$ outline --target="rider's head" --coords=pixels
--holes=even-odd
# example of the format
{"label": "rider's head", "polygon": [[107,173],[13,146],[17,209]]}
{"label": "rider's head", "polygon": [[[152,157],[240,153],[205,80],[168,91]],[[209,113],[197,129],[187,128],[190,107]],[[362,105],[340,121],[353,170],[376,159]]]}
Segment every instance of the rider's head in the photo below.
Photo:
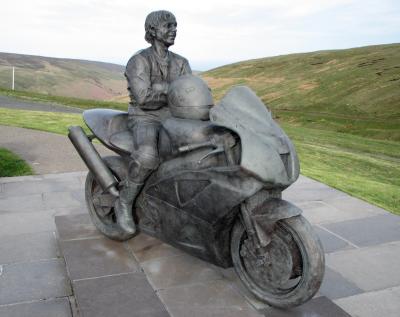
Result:
{"label": "rider's head", "polygon": [[145,40],[153,45],[156,40],[163,42],[167,46],[173,46],[176,35],[176,31],[177,25],[175,16],[171,12],[163,10],[151,12],[146,18],[145,23]]}
{"label": "rider's head", "polygon": [[191,75],[185,75],[178,78],[169,85],[168,96],[168,102],[171,113],[174,117],[199,120],[209,120],[209,111],[213,104],[213,99],[209,88],[205,82],[199,77]]}

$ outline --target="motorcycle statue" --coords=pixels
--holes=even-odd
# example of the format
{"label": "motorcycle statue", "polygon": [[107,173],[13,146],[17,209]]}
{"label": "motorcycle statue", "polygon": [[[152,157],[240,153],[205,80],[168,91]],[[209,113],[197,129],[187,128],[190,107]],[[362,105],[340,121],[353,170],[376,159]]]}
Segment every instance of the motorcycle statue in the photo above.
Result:
{"label": "motorcycle statue", "polygon": [[[313,297],[320,287],[324,272],[324,254],[319,240],[308,221],[301,214],[301,209],[281,198],[282,191],[296,181],[299,175],[299,161],[294,147],[287,136],[273,119],[269,110],[251,90],[243,85],[231,89],[217,105],[212,107],[207,121],[170,117],[163,121],[158,144],[161,163],[146,181],[133,206],[133,212],[138,231],[146,233],[199,258],[224,268],[233,266],[246,288],[259,299],[272,306],[284,308],[300,305]],[[128,166],[133,145],[131,132],[127,128],[128,113],[109,109],[92,109],[84,112],[83,117],[93,135],[88,137],[80,127],[69,127],[69,137],[89,169],[85,185],[86,203],[93,223],[103,234],[112,239],[121,241],[133,238],[118,227],[113,205],[118,196],[119,183],[127,177]],[[91,142],[94,138],[119,155],[101,158]]]}

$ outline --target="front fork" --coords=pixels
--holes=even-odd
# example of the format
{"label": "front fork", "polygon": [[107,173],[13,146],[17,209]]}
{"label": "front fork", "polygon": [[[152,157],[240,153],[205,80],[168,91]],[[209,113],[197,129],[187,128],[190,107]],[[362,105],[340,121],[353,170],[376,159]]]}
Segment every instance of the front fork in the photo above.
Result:
{"label": "front fork", "polygon": [[241,219],[247,233],[248,239],[246,245],[247,252],[249,252],[258,259],[259,265],[265,264],[267,260],[265,258],[266,250],[271,241],[271,238],[277,221],[299,215],[302,211],[297,207],[290,203],[281,199],[281,190],[270,190],[262,189],[254,195],[241,204]]}

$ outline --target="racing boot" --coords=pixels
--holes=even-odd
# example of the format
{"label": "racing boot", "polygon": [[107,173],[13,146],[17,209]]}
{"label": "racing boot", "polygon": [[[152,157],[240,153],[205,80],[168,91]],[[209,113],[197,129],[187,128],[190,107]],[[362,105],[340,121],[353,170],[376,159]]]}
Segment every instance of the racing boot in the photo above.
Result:
{"label": "racing boot", "polygon": [[128,234],[134,234],[136,231],[136,226],[133,218],[133,214],[132,209],[134,201],[140,190],[143,184],[138,184],[128,179],[126,179],[122,188],[120,192],[119,198],[116,201],[114,207],[118,225]]}

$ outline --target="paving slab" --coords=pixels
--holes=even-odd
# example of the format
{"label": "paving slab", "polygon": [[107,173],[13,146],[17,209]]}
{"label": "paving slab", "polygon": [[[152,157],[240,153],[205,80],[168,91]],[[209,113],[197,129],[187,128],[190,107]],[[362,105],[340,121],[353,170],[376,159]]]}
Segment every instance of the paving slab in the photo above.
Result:
{"label": "paving slab", "polygon": [[[106,316],[136,316],[257,316],[261,313],[270,316],[348,316],[343,309],[353,316],[373,316],[363,306],[365,302],[375,303],[375,297],[386,296],[385,308],[376,305],[375,315],[390,316],[398,309],[393,301],[398,300],[396,291],[400,286],[398,270],[400,243],[397,216],[392,216],[382,209],[371,205],[302,176],[291,191],[285,192],[286,198],[292,197],[304,211],[304,215],[313,223],[325,249],[327,268],[322,286],[315,299],[298,308],[287,311],[272,309],[249,294],[238,279],[233,269],[224,270],[189,255],[152,237],[142,234],[124,243],[114,242],[103,237],[92,224],[84,203],[83,191],[85,172],[39,175],[28,177],[0,179],[0,317],[4,308],[18,306],[20,310],[31,303],[33,313],[39,304],[50,303],[56,296],[70,302],[72,306],[76,295],[79,310],[83,306],[80,317],[91,316],[103,316],[97,309],[102,306]],[[69,275],[68,279],[63,261],[55,259],[58,250],[51,233],[55,230],[54,215],[57,228],[57,237],[66,255]],[[138,294],[133,300],[134,289],[140,289],[142,284],[151,289],[151,293],[142,298]],[[69,280],[73,280],[75,295],[71,293]],[[314,194],[313,201],[305,201],[304,196],[310,198]],[[56,280],[57,275],[67,281]],[[124,284],[125,278],[131,281]],[[17,195],[19,187],[21,195]]]}
{"label": "paving slab", "polygon": [[94,238],[92,239],[75,240],[65,241],[60,241],[60,247],[66,262],[70,279],[75,280],[126,273],[131,273],[139,271],[139,267],[136,261],[126,249],[122,243],[110,240],[106,238]]}
{"label": "paving slab", "polygon": [[351,296],[358,294],[364,293],[365,292],[356,285],[356,284],[345,278],[339,273],[335,271],[328,267],[325,268],[325,273],[323,281],[318,294],[325,296],[330,299],[336,299]]}
{"label": "paving slab", "polygon": [[70,305],[68,298],[58,298],[60,299],[55,299],[36,301],[24,303],[20,303],[8,305],[0,305],[0,316],[9,317],[72,317]]}
{"label": "paving slab", "polygon": [[224,281],[228,282],[230,286],[231,287],[244,298],[245,298],[248,303],[258,311],[262,310],[270,306],[268,306],[268,305],[258,299],[252,294],[250,292],[243,284],[240,280],[233,267],[231,268],[226,268],[228,269],[220,268],[219,267],[219,271],[224,278]]}
{"label": "paving slab", "polygon": [[[233,269],[224,270],[202,261],[163,243],[159,240],[144,234],[139,234],[138,236],[120,245],[126,246],[138,261],[143,269],[150,284],[162,300],[168,311],[172,316],[255,316],[259,315],[259,311],[264,311],[268,306],[256,299],[245,290]],[[74,224],[85,223],[89,228],[89,232],[95,228],[90,223],[89,215],[79,215],[79,220],[70,220],[75,216],[68,216],[56,217],[57,224],[64,232],[60,235],[68,238],[61,242],[78,242],[96,240],[100,243],[108,239],[79,238],[85,230],[75,228]],[[326,291],[320,295],[327,295],[333,298],[357,294],[363,291],[343,277],[339,278],[340,274],[328,272],[327,276]],[[195,303],[198,298],[197,291],[207,297],[207,294],[214,294],[210,299],[210,308],[205,305],[183,305],[184,302]],[[85,252],[76,251],[75,255],[82,262],[87,262]],[[212,285],[223,285],[226,292],[212,292]],[[247,306],[239,305],[227,305],[237,297],[241,298],[241,303],[245,302]],[[341,311],[335,304],[331,303],[331,311]],[[230,271],[230,277],[220,271]],[[220,307],[212,302],[221,303]],[[111,272],[111,276],[120,276]],[[97,279],[97,276],[88,280]],[[206,297],[202,301],[207,302]],[[66,231],[71,230],[72,234]]]}
{"label": "paving slab", "polygon": [[22,234],[55,231],[54,217],[50,214],[45,212],[34,212],[24,213],[20,212],[10,213],[4,213],[0,212],[1,219],[0,224],[0,236],[18,235]]}
{"label": "paving slab", "polygon": [[[306,202],[301,202],[297,204],[303,211],[303,215],[313,224],[322,224],[339,222],[356,219],[371,217],[383,214],[377,210],[364,210],[361,208],[358,209],[356,208],[348,210],[345,208],[341,209],[341,207],[332,205],[325,201],[310,201]],[[340,199],[330,200],[331,202],[335,202],[344,200],[348,200],[348,196]],[[351,198],[352,204],[356,202],[353,201],[356,200],[362,204],[361,200]]]}
{"label": "paving slab", "polygon": [[356,286],[365,291],[370,291],[393,287],[400,285],[400,272],[399,268],[400,258],[400,241],[386,244],[359,249],[342,251],[337,252],[326,255],[326,263],[330,268],[339,273],[346,279],[353,282]]}
{"label": "paving slab", "polygon": [[321,183],[317,182],[304,182],[295,183],[287,189],[282,193],[283,198],[292,202],[297,203],[313,201],[320,201],[336,199],[348,196],[347,194]]}
{"label": "paving slab", "polygon": [[10,197],[6,196],[3,198],[0,197],[0,213],[14,213],[25,212],[23,213],[31,212],[35,212],[42,211],[46,209],[43,199],[42,194],[33,194],[29,195],[12,196]]}
{"label": "paving slab", "polygon": [[223,277],[215,266],[187,254],[184,254],[175,256],[159,258],[140,263],[152,286],[157,290],[173,287],[220,279]]}
{"label": "paving slab", "polygon": [[85,317],[108,317],[112,316],[125,317],[148,317],[152,316],[157,317],[169,317],[168,313],[147,280],[143,273],[130,273],[127,274],[75,281],[73,287],[80,313]]}
{"label": "paving slab", "polygon": [[26,301],[39,300],[47,298],[64,297],[72,294],[69,281],[67,277],[63,260],[47,260],[43,261],[22,263],[6,265],[2,265],[2,273],[0,276],[0,305]]}
{"label": "paving slab", "polygon": [[223,280],[216,280],[214,281],[204,282],[183,286],[160,290],[158,294],[170,313],[175,317],[183,316],[255,316],[262,316],[252,308],[242,296],[230,287],[229,283]]}
{"label": "paving slab", "polygon": [[72,214],[77,216],[83,214],[87,214],[88,212],[86,208],[86,206],[80,206],[76,207],[59,207],[52,209],[47,210],[47,212],[51,214],[54,218],[57,216],[70,215]]}
{"label": "paving slab", "polygon": [[19,180],[12,182],[3,183],[2,190],[0,197],[5,196],[10,197],[37,194],[57,192],[67,192],[77,190],[81,185],[80,181],[78,177],[71,178],[63,179],[65,178],[53,179],[43,179],[43,178],[36,180],[31,179],[23,182]]}
{"label": "paving slab", "polygon": [[146,234],[141,233],[136,236],[125,243],[132,252],[132,253],[138,261],[140,263],[157,259],[179,255],[183,255],[184,252],[174,247],[164,243],[160,240],[152,237]]}
{"label": "paving slab", "polygon": [[353,316],[374,317],[378,316],[391,317],[398,317],[400,314],[400,287],[396,287],[374,292],[370,292],[362,294],[341,299],[335,300],[335,303],[346,311]]}
{"label": "paving slab", "polygon": [[64,208],[71,207],[81,207],[81,208],[85,206],[84,191],[80,189],[79,191],[57,192],[51,192],[43,194],[43,199],[46,209]]}
{"label": "paving slab", "polygon": [[383,244],[384,243],[400,240],[400,216],[388,214],[354,220],[324,225],[328,230],[344,238],[354,244],[361,247]]}
{"label": "paving slab", "polygon": [[193,306],[188,305],[184,306],[175,306],[170,309],[169,312],[173,317],[188,317],[186,316],[195,317],[259,317],[266,316],[261,313],[259,313],[253,309],[246,309],[239,307],[215,307],[211,308],[207,306],[203,307]]}
{"label": "paving slab", "polygon": [[96,228],[91,221],[90,217],[87,212],[84,214],[76,214],[71,217],[65,216],[55,216],[55,222],[57,229],[58,239],[61,241],[79,239],[91,238],[98,237],[102,237],[102,235]]}
{"label": "paving slab", "polygon": [[294,308],[285,310],[273,308],[272,307],[262,310],[266,317],[350,317],[350,315],[327,298],[322,296],[314,299],[308,302],[301,306]]}
{"label": "paving slab", "polygon": [[324,202],[334,207],[339,210],[349,213],[357,213],[355,214],[363,213],[364,215],[368,215],[375,214],[373,215],[385,214],[389,213],[385,210],[362,200],[348,195],[344,196],[346,197],[341,197],[329,199],[325,199]]}
{"label": "paving slab", "polygon": [[0,264],[7,264],[21,262],[29,262],[41,260],[57,258],[60,254],[58,249],[54,232],[42,232],[38,233],[26,234],[7,236],[2,236],[0,240]]}
{"label": "paving slab", "polygon": [[332,233],[326,230],[325,228],[317,226],[314,226],[313,230],[314,229],[321,241],[325,253],[330,253],[341,250],[354,249],[355,247],[354,245],[350,244],[350,243],[339,236]]}

